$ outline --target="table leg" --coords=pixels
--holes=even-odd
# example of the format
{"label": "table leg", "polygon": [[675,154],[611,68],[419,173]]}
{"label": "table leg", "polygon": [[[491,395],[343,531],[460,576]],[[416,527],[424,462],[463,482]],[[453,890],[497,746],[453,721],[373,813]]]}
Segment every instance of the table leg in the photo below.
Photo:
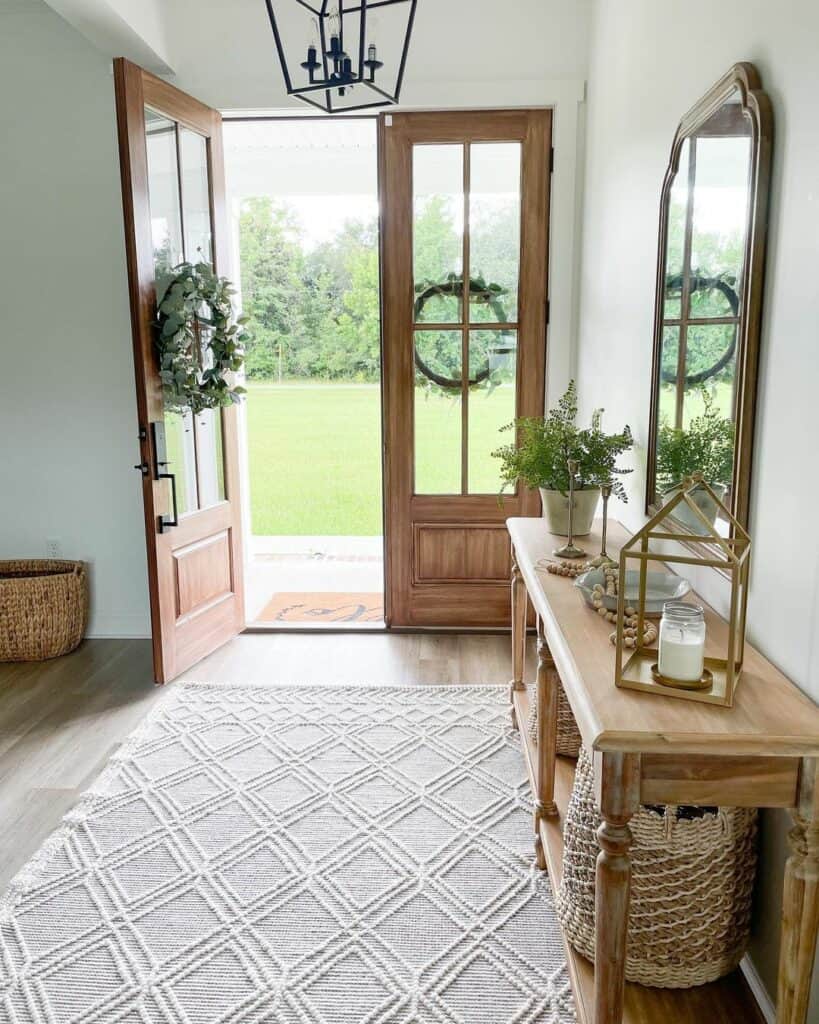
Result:
{"label": "table leg", "polygon": [[536,698],[537,706],[536,798],[534,814],[535,848],[539,867],[544,870],[546,866],[539,825],[542,818],[556,815],[558,811],[554,798],[557,734],[558,692],[559,678],[545,638],[541,618],[537,620],[537,653],[538,657]]}
{"label": "table leg", "polygon": [[776,1024],[806,1024],[819,923],[819,787],[817,780],[819,761],[805,758],[802,763],[796,808],[792,812],[794,826],[789,835],[791,854],[786,864],[782,916]]}
{"label": "table leg", "polygon": [[[513,675],[510,685],[510,701],[513,701],[514,691],[524,689],[526,629],[527,606],[528,598],[525,584],[516,558],[516,554],[513,545],[511,554],[512,564],[511,588],[512,643]],[[512,722],[513,728],[520,728],[513,703],[512,706]]]}
{"label": "table leg", "polygon": [[595,755],[595,782],[602,822],[598,830],[598,841],[601,848],[596,865],[595,940],[595,1009],[594,1024],[621,1024],[623,1011],[631,871],[629,851],[632,839],[628,823],[639,804],[640,770],[639,754],[599,753]]}

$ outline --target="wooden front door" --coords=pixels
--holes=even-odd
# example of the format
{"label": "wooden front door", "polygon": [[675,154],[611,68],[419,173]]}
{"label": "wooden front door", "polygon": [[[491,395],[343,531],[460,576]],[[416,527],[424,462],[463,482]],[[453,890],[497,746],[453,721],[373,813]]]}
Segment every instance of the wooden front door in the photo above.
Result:
{"label": "wooden front door", "polygon": [[518,416],[542,415],[544,403],[547,309],[547,256],[552,112],[545,110],[506,111],[384,114],[380,116],[385,485],[387,620],[391,626],[489,627],[509,625],[509,546],[504,523],[508,516],[539,515],[538,495],[521,489],[498,502],[499,472],[491,452],[513,436],[499,430]]}
{"label": "wooden front door", "polygon": [[196,416],[164,410],[154,340],[157,275],[184,261],[213,263],[218,273],[228,276],[229,259],[220,114],[124,59],[115,60],[115,80],[138,413],[150,594],[155,677],[160,683],[170,680],[235,635],[244,627],[243,577],[236,409],[208,410]]}

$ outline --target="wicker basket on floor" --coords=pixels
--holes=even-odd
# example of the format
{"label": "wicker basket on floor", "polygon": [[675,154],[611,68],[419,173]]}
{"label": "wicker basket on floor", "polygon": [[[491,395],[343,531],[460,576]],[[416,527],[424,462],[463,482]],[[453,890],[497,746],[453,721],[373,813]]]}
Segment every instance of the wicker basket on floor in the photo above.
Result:
{"label": "wicker basket on floor", "polygon": [[[685,808],[667,807],[641,807],[629,823],[634,838],[631,846],[632,874],[626,972],[627,979],[650,987],[687,988],[716,980],[735,968],[745,952],[749,934],[752,891],[756,865],[757,811],[743,808]],[[584,957],[594,960],[595,869],[599,848],[595,833],[601,821],[594,804],[592,763],[586,749],[582,747],[564,829],[563,879],[556,898],[557,913],[569,941]]]}
{"label": "wicker basket on floor", "polygon": [[[581,737],[570,705],[563,689],[562,685],[558,684],[557,748],[557,754],[577,759],[581,746]],[[531,738],[537,741],[537,710],[536,687],[532,687],[529,692],[530,696],[530,707],[527,725]]]}
{"label": "wicker basket on floor", "polygon": [[86,568],[83,562],[55,560],[0,561],[0,662],[38,661],[66,654],[78,646],[85,632],[88,613],[88,592]]}

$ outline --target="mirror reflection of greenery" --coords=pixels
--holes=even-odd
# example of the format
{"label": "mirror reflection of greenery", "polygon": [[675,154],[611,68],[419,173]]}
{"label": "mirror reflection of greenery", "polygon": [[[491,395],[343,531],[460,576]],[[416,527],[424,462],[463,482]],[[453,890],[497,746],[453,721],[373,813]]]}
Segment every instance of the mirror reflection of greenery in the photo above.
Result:
{"label": "mirror reflection of greenery", "polygon": [[692,417],[685,429],[673,427],[667,422],[661,422],[658,434],[656,471],[657,495],[663,495],[687,477],[698,471],[709,484],[729,486],[732,481],[734,453],[735,428],[731,419],[723,415],[708,389],[701,385],[699,389],[703,410],[699,415]]}
{"label": "mirror reflection of greenery", "polygon": [[[239,222],[242,303],[253,337],[247,348],[246,367],[250,379],[312,379],[376,382],[380,374],[380,329],[377,219],[339,219],[339,230],[331,239],[309,246],[295,207],[282,200],[256,196],[242,201]],[[414,271],[416,280],[442,280],[451,272],[458,273],[463,244],[454,206],[448,197],[432,196],[414,215]],[[485,278],[513,288],[517,279],[518,231],[519,207],[513,201],[482,217],[480,228],[473,231],[473,240],[479,243]],[[473,359],[486,340],[473,336]]]}

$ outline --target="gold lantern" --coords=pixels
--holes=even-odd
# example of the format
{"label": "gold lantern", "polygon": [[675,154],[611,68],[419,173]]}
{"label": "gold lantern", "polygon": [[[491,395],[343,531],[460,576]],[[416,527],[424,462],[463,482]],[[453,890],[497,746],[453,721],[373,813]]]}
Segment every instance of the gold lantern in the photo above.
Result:
{"label": "gold lantern", "polygon": [[[620,556],[616,640],[616,667],[615,684],[619,687],[730,707],[741,676],[744,652],[750,548],[750,537],[713,490],[698,474],[683,480],[677,495],[622,546]],[[722,570],[730,584],[730,610],[727,624],[714,613],[706,612],[706,644],[702,677],[696,681],[682,682],[664,677],[659,672],[659,649],[644,642],[648,566],[652,562],[712,567]],[[723,536],[701,507],[703,497],[716,505],[717,513],[729,525],[728,536]],[[626,598],[626,574],[632,561],[639,574],[637,600]],[[626,636],[626,606],[633,607],[637,620],[633,635]],[[676,553],[679,542],[688,545],[684,553]]]}

